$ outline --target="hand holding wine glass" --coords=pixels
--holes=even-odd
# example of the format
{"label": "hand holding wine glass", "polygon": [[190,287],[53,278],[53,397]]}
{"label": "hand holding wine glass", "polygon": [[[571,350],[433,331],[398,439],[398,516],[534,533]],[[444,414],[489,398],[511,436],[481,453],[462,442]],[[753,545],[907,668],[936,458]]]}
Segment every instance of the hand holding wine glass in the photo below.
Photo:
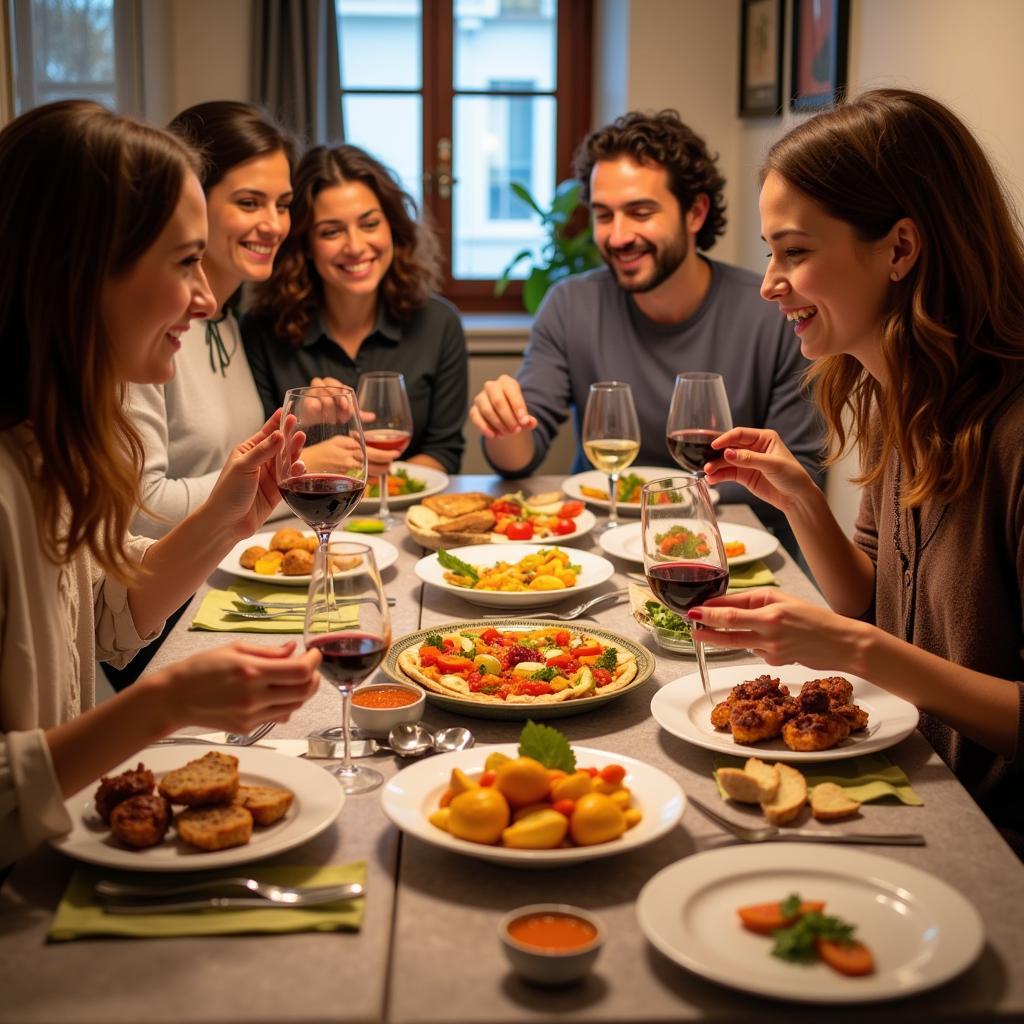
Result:
{"label": "hand holding wine glass", "polygon": [[[413,421],[403,374],[396,372],[373,372],[361,375],[359,382],[358,400],[363,413],[372,415],[364,432],[368,447],[394,452],[396,459],[403,453],[411,441]],[[380,476],[380,503],[378,515],[388,529],[394,525],[394,518],[388,511],[388,473]]]}
{"label": "hand holding wine glass", "polygon": [[[641,490],[641,526],[645,575],[655,596],[667,607],[685,618],[689,609],[725,593],[729,583],[729,569],[714,510],[706,484],[702,477],[678,476],[648,482]],[[708,673],[702,643],[694,639],[694,646],[703,687],[708,700],[712,704]]]}
{"label": "hand holding wine glass", "polygon": [[710,446],[718,436],[732,427],[731,413],[722,376],[714,373],[690,372],[677,375],[666,426],[666,439],[669,452],[682,470],[704,477],[704,465],[718,455]]}
{"label": "hand holding wine glass", "polygon": [[609,514],[605,529],[610,529],[618,526],[617,510],[619,473],[631,465],[639,453],[641,434],[630,386],[622,381],[592,383],[582,425],[582,439],[585,454],[594,467],[608,475],[609,497]]}
{"label": "hand holding wine glass", "polygon": [[355,542],[333,542],[317,549],[309,587],[304,630],[305,648],[318,650],[322,657],[320,674],[341,692],[342,702],[343,760],[333,771],[348,794],[368,792],[382,785],[383,777],[378,771],[353,764],[350,751],[350,699],[352,690],[376,670],[392,641],[388,606],[372,548]]}
{"label": "hand holding wine glass", "polygon": [[354,391],[346,386],[328,387],[320,386],[286,391],[281,420],[285,443],[277,461],[277,484],[285,501],[296,515],[318,534],[321,548],[326,545],[334,528],[348,516],[362,498],[366,482],[366,453],[360,415]]}

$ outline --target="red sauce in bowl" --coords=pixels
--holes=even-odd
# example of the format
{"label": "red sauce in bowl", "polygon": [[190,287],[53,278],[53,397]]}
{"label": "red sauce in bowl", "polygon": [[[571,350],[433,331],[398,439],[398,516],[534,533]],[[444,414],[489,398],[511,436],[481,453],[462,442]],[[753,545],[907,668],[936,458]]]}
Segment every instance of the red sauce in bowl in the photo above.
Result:
{"label": "red sauce in bowl", "polygon": [[361,707],[386,709],[403,707],[416,703],[419,699],[419,694],[405,687],[393,686],[383,686],[354,692],[351,698],[353,703]]}
{"label": "red sauce in bowl", "polygon": [[597,936],[597,929],[590,923],[574,915],[559,913],[537,913],[523,916],[511,922],[507,929],[510,937],[521,944],[552,952],[572,951],[590,945]]}

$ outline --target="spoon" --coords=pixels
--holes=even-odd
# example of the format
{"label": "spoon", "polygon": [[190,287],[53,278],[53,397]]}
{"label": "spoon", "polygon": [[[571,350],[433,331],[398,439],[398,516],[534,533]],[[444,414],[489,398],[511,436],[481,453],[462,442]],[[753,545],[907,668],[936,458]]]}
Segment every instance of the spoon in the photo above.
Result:
{"label": "spoon", "polygon": [[466,727],[450,727],[436,732],[434,740],[434,749],[438,752],[449,752],[468,749],[475,745],[475,736]]}
{"label": "spoon", "polygon": [[411,723],[407,722],[398,724],[391,729],[388,737],[389,747],[378,743],[378,749],[388,750],[402,757],[418,757],[435,750],[436,742],[436,737],[433,731],[419,722]]}

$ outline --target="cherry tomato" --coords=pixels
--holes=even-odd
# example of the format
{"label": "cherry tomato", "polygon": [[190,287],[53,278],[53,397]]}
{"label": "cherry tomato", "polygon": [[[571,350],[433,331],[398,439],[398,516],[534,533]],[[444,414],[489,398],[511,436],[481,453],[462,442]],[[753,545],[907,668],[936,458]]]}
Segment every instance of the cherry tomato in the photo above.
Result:
{"label": "cherry tomato", "polygon": [[605,766],[599,773],[602,780],[613,785],[617,785],[621,783],[625,776],[625,770],[623,766],[618,764],[613,763]]}
{"label": "cherry tomato", "polygon": [[611,673],[607,669],[595,668],[592,671],[593,677],[597,686],[607,685],[611,681],[612,677]]}
{"label": "cherry tomato", "polygon": [[479,635],[482,641],[487,644],[492,644],[501,640],[502,634],[496,629],[492,627],[488,627]]}
{"label": "cherry tomato", "polygon": [[567,798],[557,801],[552,805],[552,809],[570,819],[575,809],[575,801]]}
{"label": "cherry tomato", "polygon": [[571,637],[569,632],[565,630],[561,630],[555,634],[554,643],[558,646],[566,646],[569,644]]}
{"label": "cherry tomato", "polygon": [[571,519],[580,515],[584,508],[584,503],[580,501],[570,501],[563,504],[556,514],[559,518],[567,518]]}
{"label": "cherry tomato", "polygon": [[521,512],[520,506],[512,502],[499,500],[492,503],[491,508],[492,513],[497,516],[504,515],[510,516],[517,519]]}
{"label": "cherry tomato", "polygon": [[576,524],[572,519],[566,518],[558,518],[554,527],[554,534],[561,536],[571,534],[576,532]]}
{"label": "cherry tomato", "polygon": [[532,539],[534,532],[534,527],[532,523],[528,522],[516,522],[510,523],[505,534],[510,541],[528,540]]}

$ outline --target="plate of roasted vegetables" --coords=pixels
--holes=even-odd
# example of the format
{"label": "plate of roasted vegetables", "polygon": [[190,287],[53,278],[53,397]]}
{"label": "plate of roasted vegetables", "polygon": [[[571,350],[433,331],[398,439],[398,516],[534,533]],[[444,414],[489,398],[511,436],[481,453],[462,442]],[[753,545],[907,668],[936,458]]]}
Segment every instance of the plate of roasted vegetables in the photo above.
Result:
{"label": "plate of roasted vegetables", "polygon": [[[450,480],[446,473],[434,468],[414,463],[394,462],[388,477],[388,502],[390,509],[403,508],[421,501],[425,498],[441,493],[449,486]],[[378,508],[380,499],[379,479],[375,477],[368,482],[363,498],[357,507],[359,511],[365,513]]]}
{"label": "plate of roasted vegetables", "polygon": [[[680,474],[678,468],[647,466],[635,466],[620,474],[617,493],[618,511],[623,514],[639,516],[641,500],[640,495],[642,487],[646,482]],[[608,476],[596,469],[569,476],[562,485],[566,495],[604,509],[608,509]],[[708,487],[709,493],[713,504],[718,505],[720,496],[714,488]]]}

